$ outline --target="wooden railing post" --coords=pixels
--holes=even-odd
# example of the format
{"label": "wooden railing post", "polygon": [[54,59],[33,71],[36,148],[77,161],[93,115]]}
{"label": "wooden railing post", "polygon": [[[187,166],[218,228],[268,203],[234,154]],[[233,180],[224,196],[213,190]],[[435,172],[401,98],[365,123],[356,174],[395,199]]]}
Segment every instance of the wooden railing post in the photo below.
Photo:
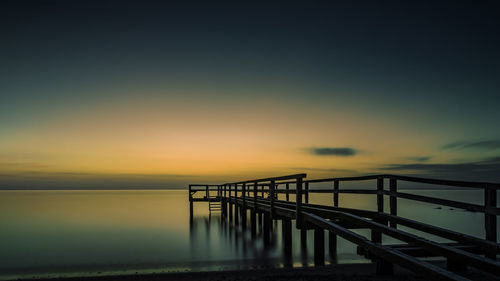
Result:
{"label": "wooden railing post", "polygon": [[243,201],[242,205],[244,209],[246,205],[246,185],[244,182],[242,185],[242,203]]}
{"label": "wooden railing post", "polygon": [[209,188],[207,184],[206,187],[206,198],[208,199],[210,197],[209,194]]}
{"label": "wooden railing post", "polygon": [[252,238],[255,238],[256,234],[257,225],[256,221],[257,207],[257,194],[258,182],[255,182],[253,186],[253,208],[251,211],[251,234]]}
{"label": "wooden railing post", "polygon": [[298,229],[302,229],[303,223],[303,218],[301,213],[302,197],[302,178],[297,178],[296,181],[296,228]]}
{"label": "wooden railing post", "polygon": [[308,204],[309,202],[309,182],[306,181],[304,184],[305,184],[304,190],[305,196],[305,204]]}
{"label": "wooden railing post", "polygon": [[240,210],[238,209],[240,208],[238,204],[238,184],[235,184],[235,189],[234,206],[235,210],[234,211],[234,224],[237,225],[239,224],[239,214]]}
{"label": "wooden railing post", "polygon": [[[382,177],[378,177],[377,180],[377,198],[377,212],[383,213],[384,211],[384,205],[383,200],[384,194],[383,196],[384,186],[384,178]],[[371,231],[371,241],[377,243],[382,243],[382,233],[372,230]],[[375,220],[376,222],[381,223],[383,223],[379,220]]]}
{"label": "wooden railing post", "polygon": [[335,179],[334,182],[333,199],[334,203],[334,207],[338,207],[339,205],[339,180]]}
{"label": "wooden railing post", "polygon": [[378,212],[383,213],[384,211],[384,196],[383,191],[384,193],[384,179],[383,177],[379,177],[378,179],[377,177],[377,210]]}
{"label": "wooden railing post", "polygon": [[189,195],[190,211],[190,221],[192,224],[193,218],[193,200],[192,193],[191,189],[192,191],[192,187],[193,186],[189,185]]}
{"label": "wooden railing post", "polygon": [[286,201],[289,201],[289,183],[286,183]]}
{"label": "wooden railing post", "polygon": [[243,229],[246,229],[247,223],[247,218],[246,199],[246,192],[247,194],[246,187],[246,183],[243,183],[242,186],[242,205],[240,209],[241,217],[241,224]]}
{"label": "wooden railing post", "polygon": [[273,218],[274,220],[274,210],[275,192],[275,182],[276,181],[272,180],[270,182],[270,214],[271,222]]}
{"label": "wooden railing post", "polygon": [[254,202],[254,210],[257,211],[257,200],[258,186],[258,182],[255,182],[254,185],[254,196],[253,194],[254,198],[253,197],[254,201],[253,199]]}
{"label": "wooden railing post", "polygon": [[[486,240],[488,240],[497,243],[497,220],[496,215],[488,213],[497,207],[497,190],[486,185],[485,184],[484,191],[484,200],[485,212],[484,216],[485,226]],[[492,254],[488,254],[487,257],[494,259],[496,259],[496,255]]]}
{"label": "wooden railing post", "polygon": [[[396,216],[397,216],[397,180],[394,178],[390,178],[390,214]],[[396,228],[397,226],[395,222],[391,220],[390,222],[390,226]]]}
{"label": "wooden railing post", "polygon": [[232,188],[232,184],[229,184],[228,188],[229,200],[228,199],[229,203],[229,214],[228,219],[229,217],[229,222],[232,223],[233,215],[233,210],[232,195],[232,191],[231,193]]}

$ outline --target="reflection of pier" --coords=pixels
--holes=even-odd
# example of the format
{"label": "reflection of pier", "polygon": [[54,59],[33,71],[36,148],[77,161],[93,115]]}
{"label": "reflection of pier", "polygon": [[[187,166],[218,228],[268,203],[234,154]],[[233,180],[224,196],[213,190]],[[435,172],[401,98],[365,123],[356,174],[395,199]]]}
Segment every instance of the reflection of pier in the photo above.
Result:
{"label": "reflection of pier", "polygon": [[[500,213],[500,209],[496,206],[496,194],[500,184],[488,183],[452,181],[388,175],[379,175],[359,177],[305,180],[305,173],[280,177],[261,179],[215,185],[189,185],[189,193],[191,220],[193,219],[193,203],[214,200],[220,201],[222,208],[222,219],[231,223],[243,231],[249,231],[252,238],[256,237],[258,224],[262,226],[262,239],[265,246],[270,247],[273,230],[273,221],[281,221],[285,264],[292,265],[292,219],[300,230],[302,247],[306,246],[307,230],[314,230],[314,261],[316,265],[323,265],[325,258],[325,231],[328,231],[328,251],[330,256],[334,261],[337,251],[337,235],[357,245],[358,253],[376,262],[378,274],[392,274],[394,264],[408,269],[420,275],[447,280],[468,280],[460,274],[467,271],[467,267],[473,267],[477,270],[493,274],[500,272],[500,263],[495,260],[500,251],[500,244],[496,243],[497,235],[497,217]],[[397,207],[398,198],[413,200],[484,213],[484,221],[486,237],[482,239],[398,216]],[[398,181],[412,182],[453,187],[465,187],[484,190],[484,205],[474,204],[406,193],[398,191]],[[377,211],[372,211],[339,207],[339,197],[340,193],[375,194]],[[366,190],[340,189],[340,183],[348,181],[369,181],[376,180],[376,190]],[[329,193],[333,195],[333,206],[309,204],[309,193]],[[453,243],[438,243],[406,231],[398,229],[398,225],[432,235],[454,241]],[[446,269],[420,259],[421,257],[442,257],[446,259]],[[332,182],[334,187],[329,190],[309,189],[310,184]],[[382,235],[390,236],[405,243],[398,245],[383,245]],[[371,236],[368,238],[351,231],[360,228],[371,230]],[[389,197],[389,213],[384,212],[384,196]],[[195,197],[196,192],[205,192],[204,198]],[[384,188],[384,180],[390,181],[388,190]],[[285,200],[278,200],[278,194],[285,194]],[[290,197],[297,198],[293,202]]]}

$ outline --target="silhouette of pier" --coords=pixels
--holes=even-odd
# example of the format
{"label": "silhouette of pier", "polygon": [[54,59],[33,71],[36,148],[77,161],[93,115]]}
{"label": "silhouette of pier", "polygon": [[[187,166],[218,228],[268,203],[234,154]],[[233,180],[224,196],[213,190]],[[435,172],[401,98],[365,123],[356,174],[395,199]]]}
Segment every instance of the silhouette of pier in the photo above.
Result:
{"label": "silhouette of pier", "polygon": [[[498,183],[455,181],[392,175],[377,175],[306,180],[306,173],[285,176],[250,180],[217,185],[195,184],[189,185],[190,216],[193,220],[193,203],[198,202],[209,202],[210,212],[220,211],[222,220],[241,227],[242,231],[250,231],[252,239],[256,237],[257,225],[262,226],[262,239],[265,246],[269,245],[273,229],[274,222],[281,222],[284,254],[291,262],[292,248],[292,220],[300,231],[301,248],[305,245],[307,238],[307,230],[314,230],[314,263],[318,266],[325,265],[325,248],[331,259],[335,260],[337,253],[337,235],[357,245],[357,253],[375,262],[378,274],[391,275],[394,271],[394,264],[414,272],[419,275],[442,280],[466,280],[467,270],[471,267],[478,271],[494,276],[500,274],[500,264],[497,260],[500,250],[500,246],[497,242],[497,217],[500,213],[497,203],[497,191],[500,187]],[[398,198],[446,206],[484,214],[484,239],[403,217],[398,215]],[[400,182],[436,185],[455,188],[461,187],[483,190],[485,202],[481,205],[402,192],[397,188]],[[376,211],[339,207],[339,194],[369,194],[376,195]],[[373,189],[344,189],[340,187],[343,182],[371,181],[377,181]],[[309,195],[313,193],[332,194],[332,205],[309,204]],[[454,242],[440,243],[419,236],[414,233],[431,234]],[[423,257],[442,257],[447,265],[442,267],[423,259]],[[382,234],[396,239],[404,243],[388,245],[382,243]],[[312,189],[311,186],[318,183],[330,183],[331,189]],[[353,231],[353,229],[368,229],[371,234],[368,238]],[[383,209],[386,198],[390,201],[388,210]],[[278,200],[278,194],[284,194],[284,200]],[[328,236],[328,245],[325,247],[325,232]],[[204,193],[203,197],[195,197],[195,193]],[[219,201],[221,206],[212,204]],[[402,226],[410,232],[397,227]]]}

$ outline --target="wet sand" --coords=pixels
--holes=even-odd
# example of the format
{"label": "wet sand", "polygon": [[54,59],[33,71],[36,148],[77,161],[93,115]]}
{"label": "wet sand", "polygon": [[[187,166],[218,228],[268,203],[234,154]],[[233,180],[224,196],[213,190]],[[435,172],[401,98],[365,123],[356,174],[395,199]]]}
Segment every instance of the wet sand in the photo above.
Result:
{"label": "wet sand", "polygon": [[316,281],[331,280],[402,280],[410,281],[415,280],[426,280],[428,279],[418,277],[411,273],[404,270],[396,270],[395,276],[379,276],[375,275],[375,265],[371,264],[345,264],[343,265],[335,265],[316,268],[290,268],[268,269],[244,270],[222,271],[198,272],[165,273],[159,274],[142,274],[126,275],[104,276],[56,278],[38,279],[24,279],[26,280],[49,281],[75,281],[79,280],[86,281],[129,281],[133,280],[142,281],[157,281],[166,280],[171,281],[176,280],[187,281],[196,280],[219,281],[269,281],[274,280],[279,281],[312,280]]}

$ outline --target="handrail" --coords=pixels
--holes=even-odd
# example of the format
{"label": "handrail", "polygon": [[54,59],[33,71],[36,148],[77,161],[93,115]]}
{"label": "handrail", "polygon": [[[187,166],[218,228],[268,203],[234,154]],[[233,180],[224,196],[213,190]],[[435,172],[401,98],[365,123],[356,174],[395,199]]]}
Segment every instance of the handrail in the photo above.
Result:
{"label": "handrail", "polygon": [[379,178],[388,179],[395,179],[410,182],[424,183],[429,184],[450,186],[459,187],[480,188],[489,187],[487,188],[500,189],[500,183],[486,182],[465,181],[461,181],[441,179],[426,178],[422,177],[406,176],[387,174],[379,174],[375,175],[371,175],[354,177],[347,177],[329,178],[319,179],[305,180],[304,182],[314,183],[325,182],[332,182],[336,180],[341,181],[353,181],[374,180]]}
{"label": "handrail", "polygon": [[232,184],[236,184],[253,183],[267,181],[274,181],[285,180],[301,178],[305,178],[307,175],[304,173],[300,174],[296,174],[283,176],[277,177],[273,177],[257,179],[241,181],[237,182],[232,182],[223,184],[223,185],[228,184],[226,185]]}

